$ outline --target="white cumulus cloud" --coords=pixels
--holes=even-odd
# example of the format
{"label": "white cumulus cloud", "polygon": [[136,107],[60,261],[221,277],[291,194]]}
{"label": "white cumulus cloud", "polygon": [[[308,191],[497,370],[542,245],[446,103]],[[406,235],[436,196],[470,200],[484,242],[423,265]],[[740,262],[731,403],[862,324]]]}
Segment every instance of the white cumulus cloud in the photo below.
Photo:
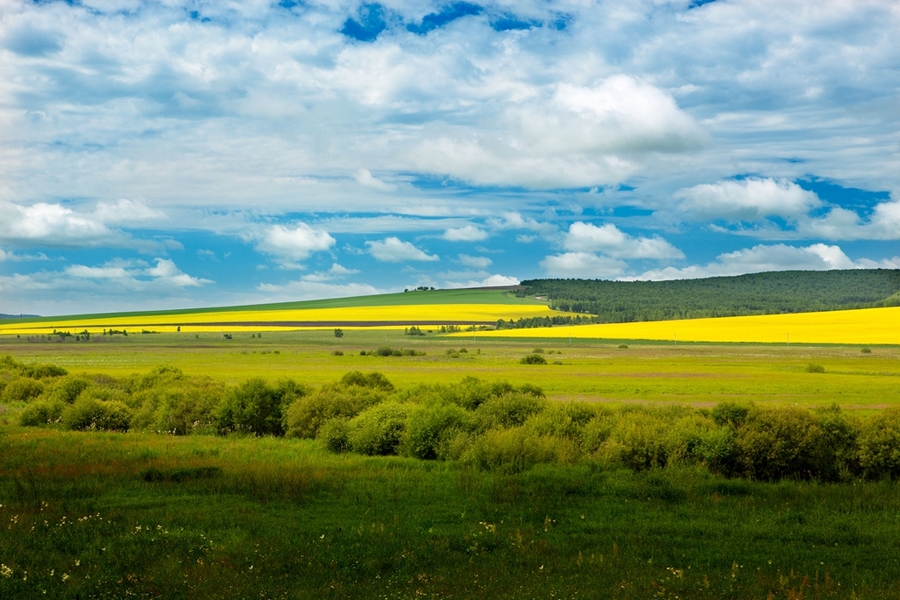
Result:
{"label": "white cumulus cloud", "polygon": [[581,252],[568,252],[562,254],[547,256],[539,263],[549,277],[558,278],[576,277],[587,278],[606,278],[615,277],[623,273],[627,267],[627,263],[621,260],[609,257],[599,256],[591,253]]}
{"label": "white cumulus cloud", "polygon": [[440,260],[439,256],[435,255],[430,255],[415,246],[410,242],[402,241],[396,237],[389,237],[380,241],[367,241],[368,252],[379,261],[387,262],[423,261],[427,262]]}
{"label": "white cumulus cloud", "polygon": [[758,178],[746,178],[748,179],[723,181],[711,184],[700,184],[679,190],[672,197],[680,201],[679,210],[697,218],[719,218],[733,220],[758,220],[773,216],[797,219],[823,203],[815,193],[805,190],[795,183],[784,179]]}
{"label": "white cumulus cloud", "polygon": [[462,264],[469,267],[480,269],[484,269],[491,265],[493,261],[490,258],[481,256],[472,256],[463,254],[459,254],[457,260]]}
{"label": "white cumulus cloud", "polygon": [[292,227],[281,225],[275,225],[255,234],[257,241],[256,248],[260,251],[274,256],[285,264],[289,264],[304,260],[316,252],[327,251],[337,242],[327,231],[314,228],[303,222],[298,222]]}
{"label": "white cumulus cloud", "polygon": [[689,279],[719,276],[731,276],[759,272],[794,270],[817,270],[871,268],[872,261],[864,262],[855,262],[847,256],[839,246],[819,243],[800,247],[783,244],[762,245],[721,254],[714,261],[702,266],[696,265],[680,268],[669,267],[664,269],[650,270],[637,277],[622,279],[660,280]]}
{"label": "white cumulus cloud", "polygon": [[450,241],[462,241],[467,242],[482,241],[488,238],[487,232],[473,225],[465,225],[464,227],[447,229],[443,235],[443,239]]}
{"label": "white cumulus cloud", "polygon": [[647,237],[634,237],[619,230],[614,224],[608,223],[598,226],[580,221],[571,224],[563,242],[564,248],[569,251],[585,253],[598,252],[616,258],[651,259],[663,259],[684,258],[684,253],[659,236]]}

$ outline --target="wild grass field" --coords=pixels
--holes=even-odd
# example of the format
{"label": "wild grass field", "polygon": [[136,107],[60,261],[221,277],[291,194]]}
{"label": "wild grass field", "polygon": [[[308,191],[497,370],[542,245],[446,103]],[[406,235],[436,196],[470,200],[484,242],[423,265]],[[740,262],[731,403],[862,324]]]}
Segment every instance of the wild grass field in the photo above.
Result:
{"label": "wild grass field", "polygon": [[[104,373],[119,376],[148,371],[161,364],[170,364],[192,375],[208,375],[232,384],[256,376],[268,378],[291,377],[314,386],[336,380],[349,370],[380,371],[402,388],[421,383],[454,383],[467,374],[484,379],[531,382],[541,386],[550,399],[596,402],[681,403],[705,407],[722,401],[748,401],[777,405],[826,406],[836,402],[849,408],[879,408],[900,401],[900,347],[872,346],[866,354],[861,346],[772,345],[640,343],[619,340],[543,339],[495,339],[477,331],[458,337],[444,335],[406,336],[402,330],[345,331],[342,338],[335,338],[332,330],[290,332],[234,333],[229,341],[220,334],[170,334],[93,337],[88,341],[63,340],[48,335],[29,343],[26,337],[0,336],[0,355],[9,354],[25,361],[58,364],[73,372]],[[382,357],[370,353],[380,346],[417,350],[424,356]],[[539,349],[547,365],[520,364],[521,359]],[[808,373],[809,364],[821,365],[825,373]]]}
{"label": "wild grass field", "polygon": [[[401,392],[425,384],[456,390],[466,376],[542,387],[549,407],[580,400],[618,422],[600,454],[564,452],[528,442],[528,424],[485,430],[468,455],[442,460],[329,452],[321,441],[240,434],[168,435],[137,430],[126,433],[64,430],[63,424],[27,428],[17,424],[28,403],[0,404],[0,597],[291,598],[894,598],[900,595],[900,491],[890,476],[835,475],[834,480],[797,472],[785,479],[726,472],[697,458],[685,462],[652,454],[647,467],[622,453],[648,431],[667,431],[660,418],[709,428],[709,410],[723,403],[789,412],[823,452],[847,423],[871,447],[883,448],[880,414],[900,402],[900,349],[895,346],[649,343],[620,340],[494,339],[476,331],[461,337],[404,335],[402,330],[360,331],[303,330],[287,332],[171,333],[58,340],[58,336],[0,336],[0,353],[24,365],[55,364],[104,386],[147,378],[158,365],[172,365],[191,377],[209,376],[215,389],[236,389],[255,376],[272,383],[287,377],[312,390],[329,386],[351,371],[380,372]],[[744,435],[741,442],[769,448],[768,439]],[[517,463],[515,452],[553,453]],[[381,355],[378,347],[416,351],[410,355]],[[893,469],[891,453],[868,458]],[[834,404],[841,413],[810,411]]]}

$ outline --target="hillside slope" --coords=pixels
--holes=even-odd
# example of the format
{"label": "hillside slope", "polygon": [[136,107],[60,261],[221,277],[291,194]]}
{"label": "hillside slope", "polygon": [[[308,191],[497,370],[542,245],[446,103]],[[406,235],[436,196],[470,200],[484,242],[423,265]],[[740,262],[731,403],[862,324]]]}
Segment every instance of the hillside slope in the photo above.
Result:
{"label": "hillside slope", "polygon": [[766,272],[730,277],[665,281],[617,281],[562,279],[543,279],[523,281],[517,294],[547,296],[553,309],[597,315],[596,321],[608,323],[809,312],[882,307],[900,305],[900,270],[879,270],[870,270]]}

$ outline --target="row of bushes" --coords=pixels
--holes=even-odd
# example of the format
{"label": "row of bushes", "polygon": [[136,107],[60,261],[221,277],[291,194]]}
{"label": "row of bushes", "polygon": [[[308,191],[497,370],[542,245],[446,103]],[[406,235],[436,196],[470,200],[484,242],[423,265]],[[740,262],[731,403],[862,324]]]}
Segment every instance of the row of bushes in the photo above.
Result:
{"label": "row of bushes", "polygon": [[900,476],[900,409],[889,409],[865,420],[834,407],[824,409],[774,408],[726,403],[709,410],[677,406],[622,406],[548,402],[538,387],[466,378],[454,385],[425,385],[398,391],[383,374],[352,372],[315,390],[287,378],[272,383],[256,377],[232,388],[206,377],[191,377],[172,367],[160,367],[145,375],[116,379],[105,376],[74,376],[57,367],[21,365],[10,359],[0,359],[0,400],[9,403],[22,402],[21,423],[26,426],[55,425],[74,430],[138,430],[181,435],[196,433],[265,435],[317,439],[332,452],[352,452],[369,455],[404,455],[425,460],[464,460],[487,470],[518,471],[537,463],[569,463],[589,461],[639,470],[700,464],[717,473],[763,480],[786,478],[832,481]]}

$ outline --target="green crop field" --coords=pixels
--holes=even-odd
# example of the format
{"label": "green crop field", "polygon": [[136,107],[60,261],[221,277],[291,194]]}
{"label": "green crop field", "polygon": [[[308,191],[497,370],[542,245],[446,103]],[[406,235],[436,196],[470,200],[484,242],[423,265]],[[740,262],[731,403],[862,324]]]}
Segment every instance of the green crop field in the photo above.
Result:
{"label": "green crop field", "polygon": [[[900,591],[900,500],[891,440],[900,438],[900,347],[681,344],[517,339],[404,335],[402,331],[345,331],[342,338],[322,330],[267,333],[135,335],[59,341],[57,337],[0,337],[0,356],[8,355],[6,372],[39,373],[41,364],[56,364],[97,391],[92,402],[134,415],[132,432],[69,431],[80,427],[66,411],[61,422],[29,428],[18,424],[37,400],[9,400],[9,390],[25,391],[32,376],[52,398],[57,375],[6,376],[6,400],[0,400],[0,598],[590,598],[897,598]],[[225,436],[202,424],[192,436],[149,432],[152,402],[188,401],[193,390],[207,390],[225,405],[239,392],[290,378],[308,398],[323,398],[350,371],[382,372],[403,404],[381,399],[379,418],[439,416],[463,419],[434,457],[405,440],[392,457],[326,450],[330,438],[296,439],[297,413],[285,410],[286,436],[255,436],[234,428]],[[510,390],[474,410],[440,404],[439,396],[500,382],[511,382]],[[773,454],[766,423],[782,426],[799,449],[792,458]],[[362,414],[348,422],[351,443],[376,422]],[[723,454],[715,441],[730,430],[738,454]],[[379,356],[378,347],[414,351],[401,356]],[[730,419],[742,409],[749,425],[729,426]],[[531,397],[528,384],[540,387],[547,398]],[[544,364],[521,364],[525,356],[538,356]],[[68,410],[91,407],[77,399]],[[269,383],[246,387],[257,376]]]}
{"label": "green crop field", "polygon": [[[350,370],[381,371],[402,388],[422,383],[454,383],[468,375],[484,379],[528,382],[540,385],[551,399],[596,402],[654,402],[708,405],[724,401],[748,401],[781,405],[825,406],[835,402],[850,409],[877,408],[900,402],[900,347],[875,347],[869,354],[854,346],[652,344],[628,342],[629,348],[621,349],[618,342],[573,340],[501,340],[478,336],[454,338],[432,334],[420,337],[389,331],[348,331],[338,340],[331,331],[236,333],[227,341],[219,334],[163,334],[108,338],[95,336],[88,342],[25,342],[12,336],[0,336],[0,355],[9,354],[22,361],[58,364],[73,372],[104,373],[121,376],[169,363],[192,375],[208,375],[233,384],[257,375],[272,379],[286,376],[315,386],[335,380]],[[397,357],[360,356],[360,352],[384,345],[425,351],[425,356]],[[544,351],[547,365],[522,365],[518,360],[538,348]],[[807,373],[810,362],[823,365],[825,373]],[[446,354],[464,348],[465,353]]]}

